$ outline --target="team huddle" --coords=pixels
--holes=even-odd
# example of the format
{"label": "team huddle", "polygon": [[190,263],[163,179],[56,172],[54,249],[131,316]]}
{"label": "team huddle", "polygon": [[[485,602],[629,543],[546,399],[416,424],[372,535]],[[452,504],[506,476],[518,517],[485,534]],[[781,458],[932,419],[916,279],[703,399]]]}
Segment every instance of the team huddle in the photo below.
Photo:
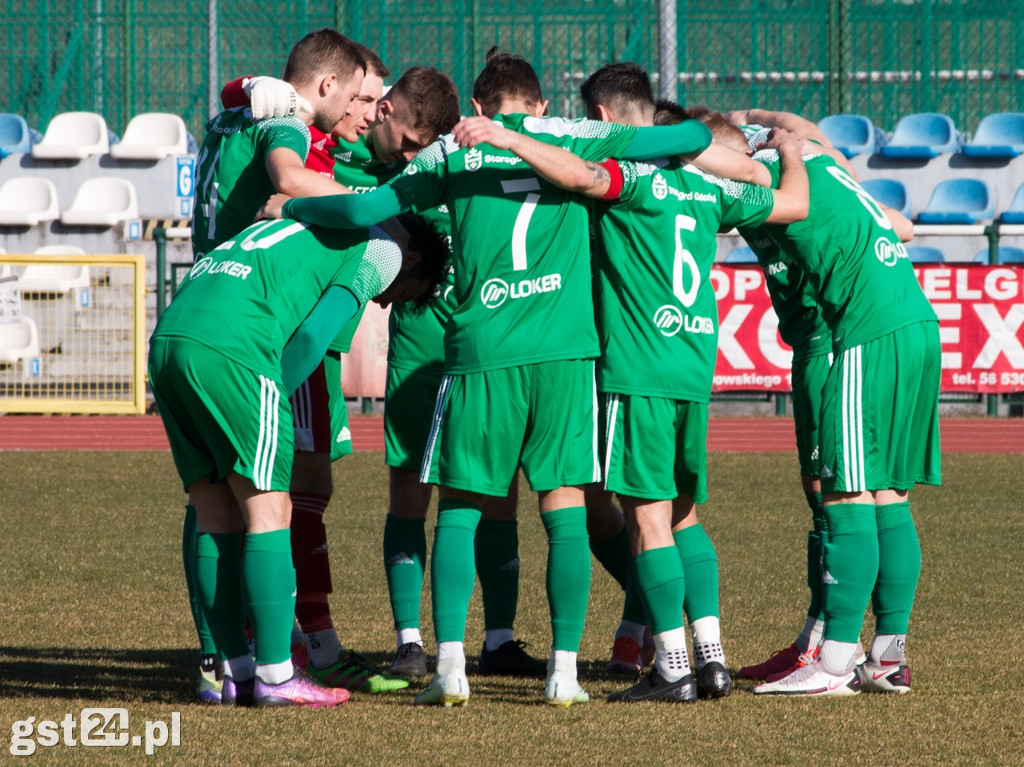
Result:
{"label": "team huddle", "polygon": [[[353,692],[390,693],[429,673],[419,617],[427,556],[425,522],[433,485],[440,495],[430,565],[437,668],[415,704],[464,705],[470,696],[464,633],[475,576],[481,583],[485,632],[477,673],[543,679],[545,703],[564,707],[589,700],[576,675],[594,556],[623,587],[623,610],[607,669],[637,678],[609,701],[690,701],[731,693],[720,625],[717,556],[695,508],[707,499],[706,437],[719,317],[710,278],[718,232],[736,228],[759,256],[784,340],[793,347],[793,400],[802,480],[814,524],[807,541],[808,617],[793,645],[738,675],[760,681],[754,694],[825,695],[910,691],[905,641],[922,559],[907,494],[918,483],[939,484],[939,324],[913,273],[902,241],[913,236],[909,221],[865,195],[848,164],[810,122],[789,113],[716,111],[656,101],[647,74],[633,64],[610,64],[593,73],[580,88],[588,119],[549,118],[536,72],[521,57],[491,52],[472,89],[473,117],[461,119],[455,84],[435,68],[413,67],[384,94],[388,68],[371,50],[325,28],[295,44],[281,80],[255,76],[230,83],[221,94],[226,110],[209,122],[198,160],[193,268],[152,334],[149,377],[188,499],[182,555],[202,657],[197,691],[201,700],[236,705],[339,705]],[[383,532],[383,560],[396,633],[395,657],[385,674],[342,645],[330,615],[331,578],[323,516],[332,494],[331,463],[351,450],[339,362],[369,301],[391,307],[384,424],[390,500]],[[547,589],[553,646],[546,661],[528,654],[514,632],[519,583],[516,511],[519,470],[535,493],[548,542]],[[869,601],[877,631],[867,653],[858,638]]]}

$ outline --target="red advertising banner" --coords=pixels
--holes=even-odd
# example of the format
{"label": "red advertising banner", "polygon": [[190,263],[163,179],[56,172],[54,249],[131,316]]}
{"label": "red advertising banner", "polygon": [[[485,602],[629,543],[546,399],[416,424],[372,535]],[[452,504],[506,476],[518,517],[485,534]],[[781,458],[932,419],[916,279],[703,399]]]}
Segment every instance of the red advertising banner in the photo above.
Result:
{"label": "red advertising banner", "polygon": [[[1006,393],[1024,390],[1024,270],[1018,268],[971,265],[927,265],[914,270],[939,319],[942,350],[942,392]],[[719,349],[713,391],[791,391],[790,374],[791,351],[778,336],[777,322],[760,269],[725,267],[714,267],[710,276],[718,299],[720,326]]]}

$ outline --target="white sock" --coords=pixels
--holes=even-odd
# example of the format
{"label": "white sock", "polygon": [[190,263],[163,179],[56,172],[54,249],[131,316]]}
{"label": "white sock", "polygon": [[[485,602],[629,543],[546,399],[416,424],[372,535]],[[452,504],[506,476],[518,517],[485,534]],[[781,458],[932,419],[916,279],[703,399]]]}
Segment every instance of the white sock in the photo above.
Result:
{"label": "white sock", "polygon": [[514,636],[512,628],[485,630],[485,648],[489,651],[493,651],[498,649],[503,644],[510,641],[514,641]]}
{"label": "white sock", "polygon": [[628,637],[632,639],[639,645],[643,645],[644,634],[646,629],[645,625],[626,620],[622,620],[614,636],[615,640],[624,637]]}
{"label": "white sock", "polygon": [[289,680],[293,675],[294,669],[290,658],[284,662],[273,664],[260,664],[256,666],[256,674],[264,683],[273,685],[280,684]]}
{"label": "white sock", "polygon": [[437,648],[437,676],[443,676],[455,673],[465,674],[465,664],[464,643],[460,642],[439,642]]}
{"label": "white sock", "polygon": [[725,665],[725,655],[720,639],[720,619],[715,616],[709,616],[690,622],[694,648],[694,665],[699,670],[709,662],[716,661]]}
{"label": "white sock", "polygon": [[675,682],[690,672],[690,666],[686,646],[686,632],[684,626],[678,628],[652,635],[656,648],[655,667],[659,675],[668,682]]}
{"label": "white sock", "polygon": [[464,642],[440,642],[437,646],[437,657],[439,661],[451,658],[460,658],[464,661],[465,657],[464,646]]}
{"label": "white sock", "polygon": [[577,653],[575,652],[560,650],[553,650],[548,662],[548,677],[558,676],[563,682],[577,680]]}
{"label": "white sock", "polygon": [[396,650],[405,644],[414,643],[418,644],[422,647],[423,641],[419,627],[410,628],[400,629],[396,631]]}
{"label": "white sock", "polygon": [[334,628],[331,628],[303,635],[310,661],[314,667],[321,669],[337,663],[341,654],[344,649]]}
{"label": "white sock", "polygon": [[809,615],[801,632],[798,636],[795,642],[797,649],[802,653],[814,649],[821,642],[824,628],[824,621]]}
{"label": "white sock", "polygon": [[290,643],[293,645],[300,643],[305,643],[305,636],[297,622],[293,623]]}
{"label": "white sock", "polygon": [[819,658],[822,668],[827,672],[837,676],[849,673],[854,668],[858,644],[857,642],[848,643],[827,639],[823,641]]}
{"label": "white sock", "polygon": [[223,662],[223,675],[233,678],[236,682],[245,681],[252,678],[255,673],[255,664],[252,655],[243,655],[232,659],[228,659]]}
{"label": "white sock", "polygon": [[875,636],[869,653],[869,662],[876,665],[904,663],[906,659],[905,648],[906,634],[880,634]]}

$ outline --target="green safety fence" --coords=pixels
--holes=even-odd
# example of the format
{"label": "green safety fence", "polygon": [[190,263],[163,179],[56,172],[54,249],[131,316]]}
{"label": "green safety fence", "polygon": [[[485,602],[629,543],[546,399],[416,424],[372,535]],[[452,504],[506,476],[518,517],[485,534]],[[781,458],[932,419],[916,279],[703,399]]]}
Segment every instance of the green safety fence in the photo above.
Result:
{"label": "green safety fence", "polygon": [[111,130],[119,134],[133,115],[150,110],[179,113],[199,139],[222,82],[250,73],[280,74],[290,46],[309,30],[332,25],[376,50],[396,75],[413,64],[436,65],[450,74],[461,90],[465,112],[473,80],[492,44],[527,57],[539,72],[553,114],[579,116],[578,83],[597,67],[612,60],[635,60],[655,74],[659,71],[659,20],[668,8],[674,11],[677,32],[669,58],[677,63],[679,100],[722,108],[760,107],[796,111],[812,119],[839,112],[863,113],[887,131],[905,114],[924,111],[946,112],[968,136],[987,113],[1020,110],[1024,99],[1024,68],[1019,41],[1024,39],[1024,2],[1005,0],[723,0],[714,4],[692,0],[516,0],[453,0],[445,4],[401,0],[77,0],[0,0],[0,73],[8,91],[0,110],[22,114],[40,132],[59,111],[86,110],[103,114]]}

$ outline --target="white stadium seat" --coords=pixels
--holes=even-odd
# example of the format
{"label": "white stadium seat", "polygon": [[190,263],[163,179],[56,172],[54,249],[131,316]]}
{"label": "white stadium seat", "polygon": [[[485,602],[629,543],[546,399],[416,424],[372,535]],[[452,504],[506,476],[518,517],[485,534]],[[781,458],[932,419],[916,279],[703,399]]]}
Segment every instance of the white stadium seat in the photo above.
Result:
{"label": "white stadium seat", "polygon": [[188,153],[188,135],[184,121],[177,114],[153,112],[137,115],[131,119],[120,142],[110,147],[110,155],[117,159],[140,160],[159,160],[174,155],[184,155]]}
{"label": "white stadium seat", "polygon": [[[25,293],[48,293],[63,294],[74,290],[90,288],[90,273],[87,265],[35,263],[26,266],[20,277],[20,292]],[[37,255],[67,255],[78,256],[86,254],[82,248],[71,245],[53,245],[37,248],[33,253]]]}
{"label": "white stadium seat", "polygon": [[16,322],[0,323],[0,362],[12,364],[23,360],[23,376],[27,377],[31,374],[28,360],[40,357],[40,350],[38,330],[34,320],[23,315]]}
{"label": "white stadium seat", "polygon": [[21,177],[8,180],[0,188],[0,225],[11,226],[35,226],[43,222],[59,219],[59,212],[57,190],[52,181],[41,177]]}
{"label": "white stadium seat", "polygon": [[108,153],[110,145],[106,122],[101,115],[91,112],[69,112],[56,115],[50,122],[41,141],[30,148],[33,158],[46,159],[82,159],[94,155],[100,155]]}
{"label": "white stadium seat", "polygon": [[62,213],[60,222],[70,225],[99,226],[112,226],[120,222],[139,218],[136,190],[131,182],[123,178],[110,176],[91,178],[82,183],[77,192],[71,207]]}

